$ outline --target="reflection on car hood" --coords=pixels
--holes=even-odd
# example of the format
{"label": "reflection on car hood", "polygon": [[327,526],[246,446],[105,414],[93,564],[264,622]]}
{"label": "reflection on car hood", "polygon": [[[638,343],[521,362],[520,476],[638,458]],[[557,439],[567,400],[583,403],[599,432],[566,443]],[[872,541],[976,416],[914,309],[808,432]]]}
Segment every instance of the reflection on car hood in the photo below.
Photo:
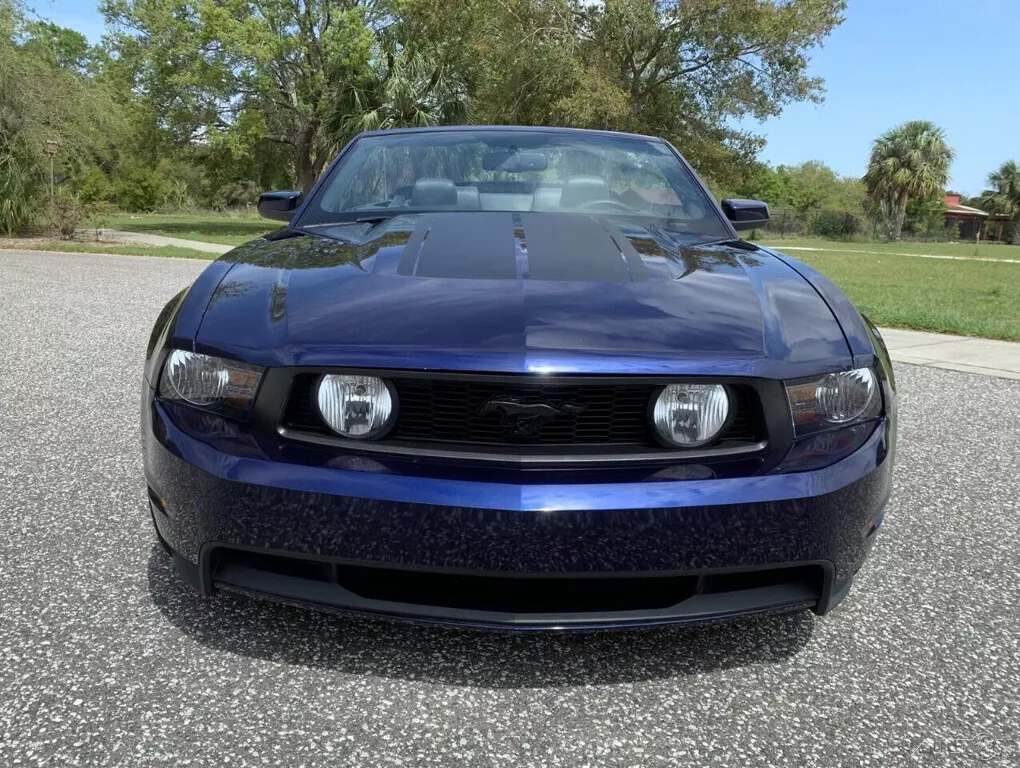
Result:
{"label": "reflection on car hood", "polygon": [[320,228],[316,234],[249,243],[222,257],[233,266],[211,296],[197,339],[199,347],[269,365],[317,365],[514,372],[541,371],[620,373],[794,376],[847,366],[851,353],[830,309],[806,280],[775,256],[744,243],[681,247],[655,230],[616,217],[564,214],[471,212],[401,216],[382,222]]}

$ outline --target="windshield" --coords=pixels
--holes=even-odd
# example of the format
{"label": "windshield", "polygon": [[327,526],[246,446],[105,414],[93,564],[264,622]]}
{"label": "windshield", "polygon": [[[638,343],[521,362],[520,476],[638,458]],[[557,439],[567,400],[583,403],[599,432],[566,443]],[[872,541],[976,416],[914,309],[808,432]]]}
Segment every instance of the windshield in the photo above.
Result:
{"label": "windshield", "polygon": [[632,137],[597,134],[515,131],[464,131],[369,136],[360,138],[331,173],[307,207],[298,225],[310,226],[409,213],[444,211],[495,211],[609,215],[634,218],[635,222],[650,223],[669,230],[714,238],[724,238],[730,234],[715,207],[686,168],[663,142]]}

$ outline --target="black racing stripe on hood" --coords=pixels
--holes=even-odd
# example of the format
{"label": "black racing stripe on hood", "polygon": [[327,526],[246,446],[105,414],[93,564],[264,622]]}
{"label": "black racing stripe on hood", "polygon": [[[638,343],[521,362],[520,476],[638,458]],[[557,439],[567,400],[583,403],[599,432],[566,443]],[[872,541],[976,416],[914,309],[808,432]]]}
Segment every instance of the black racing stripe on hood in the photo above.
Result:
{"label": "black racing stripe on hood", "polygon": [[587,215],[572,214],[526,213],[521,216],[526,237],[530,279],[560,281],[609,282],[629,282],[634,279],[620,245],[597,219]]}
{"label": "black racing stripe on hood", "polygon": [[518,274],[513,218],[511,212],[472,212],[468,213],[432,214],[424,216],[406,246],[397,269],[398,274],[425,277],[479,279],[515,279]]}
{"label": "black racing stripe on hood", "polygon": [[635,247],[633,230],[646,232],[632,225],[625,231],[610,218],[580,214],[525,212],[474,212],[424,213],[408,237],[395,266],[397,274],[420,277],[501,280],[514,279],[583,282],[628,282],[646,280],[651,275],[642,253]]}
{"label": "black racing stripe on hood", "polygon": [[631,279],[635,281],[647,279],[649,277],[644,260],[636,248],[630,236],[625,233],[618,224],[610,220],[605,220],[601,222],[617,246],[626,263]]}

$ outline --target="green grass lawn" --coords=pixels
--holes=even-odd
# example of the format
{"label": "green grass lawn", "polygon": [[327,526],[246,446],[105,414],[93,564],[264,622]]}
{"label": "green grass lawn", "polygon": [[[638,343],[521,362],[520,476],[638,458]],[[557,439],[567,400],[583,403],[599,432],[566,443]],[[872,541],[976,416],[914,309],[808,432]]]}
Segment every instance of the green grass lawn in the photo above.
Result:
{"label": "green grass lawn", "polygon": [[821,271],[837,284],[861,310],[878,325],[1020,341],[1020,264],[922,259],[907,256],[859,254],[836,247],[823,251],[796,251],[789,254]]}
{"label": "green grass lawn", "polygon": [[22,244],[7,246],[0,239],[0,248],[11,247],[17,249],[50,251],[76,253],[99,253],[103,254],[190,258],[209,260],[216,258],[216,254],[207,253],[202,251],[172,246],[154,246],[110,245],[102,243],[79,241],[33,241],[29,244]]}
{"label": "green grass lawn", "polygon": [[137,214],[120,213],[109,216],[103,228],[150,234],[231,245],[238,245],[280,228],[281,224],[254,215],[220,214]]}
{"label": "green grass lawn", "polygon": [[762,236],[754,241],[781,250],[785,247],[800,248],[805,247],[823,249],[827,251],[840,251],[860,253],[907,254],[920,254],[1020,260],[1020,246],[1014,246],[998,243],[944,243],[900,242],[834,241],[819,239],[795,238],[778,238]]}

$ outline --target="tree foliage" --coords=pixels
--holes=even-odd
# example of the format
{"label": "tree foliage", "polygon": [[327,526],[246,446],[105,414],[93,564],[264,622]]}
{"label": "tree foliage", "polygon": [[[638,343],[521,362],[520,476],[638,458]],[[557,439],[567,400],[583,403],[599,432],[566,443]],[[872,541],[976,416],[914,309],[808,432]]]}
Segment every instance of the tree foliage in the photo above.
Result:
{"label": "tree foliage", "polygon": [[299,187],[309,188],[337,147],[323,129],[334,85],[361,75],[371,58],[375,32],[382,24],[383,10],[371,0],[107,0],[101,6],[112,29],[111,41],[133,72],[136,85],[160,114],[160,127],[168,131],[178,144],[193,142],[226,143],[235,154],[253,153],[261,142],[278,142],[290,148],[293,175]]}
{"label": "tree foliage", "polygon": [[421,51],[404,48],[398,52],[390,51],[382,61],[373,63],[362,77],[340,84],[335,90],[326,118],[326,132],[340,143],[346,143],[360,132],[403,127],[424,127],[437,125],[466,123],[468,119],[466,85],[448,64]]}
{"label": "tree foliage", "polygon": [[868,189],[873,198],[887,207],[891,217],[890,239],[897,240],[901,235],[909,201],[941,194],[947,183],[954,152],[948,145],[943,130],[929,121],[910,121],[883,134],[874,142],[865,178]]}
{"label": "tree foliage", "polygon": [[759,137],[734,129],[728,120],[746,116],[764,118],[778,114],[790,101],[822,98],[822,82],[807,75],[807,54],[842,20],[843,0],[689,0],[670,2],[647,0],[607,0],[601,3],[557,0],[471,0],[460,5],[453,18],[439,9],[451,6],[431,0],[404,0],[400,28],[407,35],[446,42],[452,24],[464,43],[447,53],[470,87],[472,115],[480,122],[497,123],[552,124],[629,131],[664,136],[677,145],[708,180],[721,187],[736,184],[763,144]]}
{"label": "tree foliage", "polygon": [[821,81],[807,75],[807,55],[842,19],[845,0],[607,0],[601,3],[566,0],[224,0],[105,0],[103,9],[113,31],[110,42],[132,74],[132,81],[175,143],[226,143],[239,157],[270,141],[289,147],[292,180],[307,189],[342,142],[359,129],[472,119],[490,123],[557,124],[641,132],[668,137],[716,184],[736,182],[762,145],[760,138],[730,127],[730,118],[773,116],[791,101],[821,98]]}
{"label": "tree foliage", "polygon": [[819,162],[774,169],[755,161],[764,141],[752,132],[733,127],[738,119],[777,116],[789,102],[822,99],[822,82],[808,73],[808,56],[842,20],[846,0],[293,0],[100,0],[108,31],[100,47],[80,34],[31,15],[15,0],[0,0],[0,166],[0,228],[14,229],[37,212],[48,180],[47,138],[61,142],[56,167],[57,184],[89,206],[107,203],[129,210],[177,210],[197,204],[214,207],[250,205],[260,189],[294,186],[308,189],[342,145],[362,130],[466,122],[590,127],[659,135],[678,146],[715,191],[734,191],[808,214],[861,207],[862,184],[839,176]]}
{"label": "tree foliage", "polygon": [[907,206],[904,227],[909,229],[915,236],[926,240],[936,237],[945,231],[946,223],[945,217],[947,208],[944,194],[941,189],[935,194],[924,197],[912,198]]}
{"label": "tree foliage", "polygon": [[1012,233],[1011,240],[1014,245],[1020,245],[1020,163],[1011,160],[1005,162],[988,176],[987,180],[992,189],[984,192],[975,202],[983,209],[990,212],[1008,215],[1012,220]]}
{"label": "tree foliage", "polygon": [[758,165],[733,192],[737,196],[761,199],[778,208],[790,209],[803,216],[817,211],[861,211],[865,200],[865,187],[858,178],[840,176],[830,167],[819,161],[809,161],[796,166],[780,165],[774,169],[766,165]]}
{"label": "tree foliage", "polygon": [[45,142],[55,140],[61,147],[55,166],[62,177],[74,173],[85,165],[110,160],[116,153],[117,142],[123,127],[109,91],[83,74],[88,67],[90,51],[77,34],[52,25],[28,20],[22,8],[9,0],[0,0],[0,165],[4,170],[0,180],[0,231],[11,232],[24,226],[36,209],[45,187],[44,180],[49,164],[44,153]]}

